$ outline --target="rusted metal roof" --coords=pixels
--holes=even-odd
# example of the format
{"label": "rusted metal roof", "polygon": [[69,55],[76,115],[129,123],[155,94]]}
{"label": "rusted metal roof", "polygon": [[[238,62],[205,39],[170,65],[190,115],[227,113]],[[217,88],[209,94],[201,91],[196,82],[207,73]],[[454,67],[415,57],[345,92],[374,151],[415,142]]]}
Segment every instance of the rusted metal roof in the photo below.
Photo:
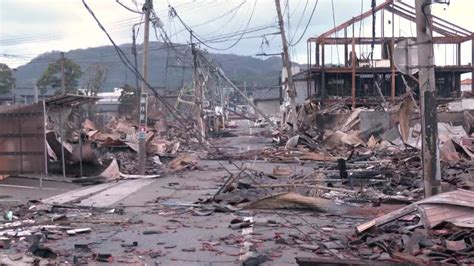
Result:
{"label": "rusted metal roof", "polygon": [[458,226],[467,225],[466,227],[474,227],[474,191],[460,189],[458,190],[452,191],[436,195],[419,201],[395,211],[382,216],[357,226],[356,228],[359,233],[375,226],[380,226],[398,219],[406,215],[417,211],[421,214],[422,220],[426,228],[432,228],[443,222],[449,222],[458,225]]}

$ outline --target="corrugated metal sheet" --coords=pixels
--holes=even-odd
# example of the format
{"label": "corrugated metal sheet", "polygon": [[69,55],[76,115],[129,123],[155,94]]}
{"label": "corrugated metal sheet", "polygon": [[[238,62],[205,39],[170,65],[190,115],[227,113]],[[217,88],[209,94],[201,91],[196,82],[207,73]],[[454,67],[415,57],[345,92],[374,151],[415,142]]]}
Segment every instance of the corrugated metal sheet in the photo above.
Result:
{"label": "corrugated metal sheet", "polygon": [[28,105],[0,106],[0,174],[4,175],[25,174],[45,174],[47,171],[47,154],[45,138],[45,110],[44,103],[42,102],[36,104]]}
{"label": "corrugated metal sheet", "polygon": [[99,98],[101,97],[70,94],[65,94],[61,95],[49,98],[45,101],[48,106],[75,106],[83,104],[89,102],[93,102],[97,101],[102,98]]}
{"label": "corrugated metal sheet", "polygon": [[472,208],[461,206],[457,206],[442,204],[424,204],[419,206],[420,211],[422,215],[422,218],[425,224],[428,228],[432,228],[444,222],[452,222],[458,219],[474,219],[474,211]]}
{"label": "corrugated metal sheet", "polygon": [[370,221],[357,226],[356,228],[358,233],[365,231],[370,228],[376,226],[380,226],[393,221],[411,213],[417,211],[421,214],[422,220],[426,228],[432,228],[443,222],[449,222],[459,226],[463,226],[471,228],[474,227],[474,191],[460,189],[458,190],[444,193],[436,195],[414,203],[392,212],[376,218]]}
{"label": "corrugated metal sheet", "polygon": [[423,200],[416,202],[417,205],[429,203],[434,204],[443,204],[463,206],[474,208],[474,191],[459,189],[459,190],[448,192],[433,196]]}

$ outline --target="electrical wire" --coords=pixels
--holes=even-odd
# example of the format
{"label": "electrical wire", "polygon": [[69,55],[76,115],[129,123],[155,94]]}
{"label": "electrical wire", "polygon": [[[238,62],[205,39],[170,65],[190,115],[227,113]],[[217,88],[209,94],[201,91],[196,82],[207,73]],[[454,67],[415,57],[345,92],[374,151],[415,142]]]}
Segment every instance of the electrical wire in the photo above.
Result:
{"label": "electrical wire", "polygon": [[143,12],[140,12],[132,9],[127,6],[119,1],[120,0],[116,0],[116,4],[117,3],[124,8],[129,11],[137,14],[143,14]]}
{"label": "electrical wire", "polygon": [[[209,45],[204,41],[200,39],[199,35],[193,32],[192,28],[189,27],[181,18],[173,7],[170,7],[170,10],[174,16],[176,16],[184,27],[188,30],[193,37],[195,39],[204,46],[210,49],[217,50],[221,51],[228,50],[236,46],[240,41],[244,35],[245,31],[241,34],[238,40],[237,40],[232,44],[227,47],[223,48],[214,47]],[[251,14],[248,21],[246,27],[246,31],[253,17],[257,1],[258,0],[255,0],[254,3]]]}
{"label": "electrical wire", "polygon": [[[233,8],[222,15],[219,15],[221,16],[209,20],[202,23],[190,26],[192,28],[196,28],[201,27],[210,23],[212,23],[218,20],[219,19],[231,14],[232,14],[231,18],[222,24],[217,30],[216,30],[212,32],[216,33],[223,29],[235,16],[243,5],[244,4],[246,3],[246,0],[244,0],[244,1],[234,8]],[[187,31],[186,27],[185,29],[182,30],[178,32],[177,30],[175,34],[176,35],[182,32]]]}
{"label": "electrical wire", "polygon": [[[296,46],[302,39],[306,33],[312,20],[314,14],[319,1],[320,0],[316,0],[315,4],[314,5],[309,19],[307,24],[306,24],[305,28],[303,32],[299,38],[295,43],[291,43],[288,45],[292,46]],[[296,35],[296,32],[295,33]]]}
{"label": "electrical wire", "polygon": [[[306,0],[304,7],[299,20],[297,24],[297,26],[296,28],[297,30],[300,26],[304,16],[306,12],[307,7],[309,2],[309,0]],[[296,29],[295,32],[292,37],[290,41],[290,43],[292,43],[296,35],[296,31],[297,31]]]}

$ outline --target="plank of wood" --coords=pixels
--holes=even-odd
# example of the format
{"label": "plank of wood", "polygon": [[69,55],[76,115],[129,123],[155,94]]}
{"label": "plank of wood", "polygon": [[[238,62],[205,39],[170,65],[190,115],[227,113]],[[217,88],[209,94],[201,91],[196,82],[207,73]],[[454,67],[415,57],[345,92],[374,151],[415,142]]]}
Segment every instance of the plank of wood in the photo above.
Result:
{"label": "plank of wood", "polygon": [[148,179],[139,179],[135,180],[131,180],[119,182],[119,184],[115,186],[101,192],[95,195],[85,199],[75,205],[82,206],[105,207],[108,207],[121,200],[136,192],[146,186],[152,184],[156,180]]}
{"label": "plank of wood", "polygon": [[94,194],[99,193],[105,190],[114,186],[118,185],[118,183],[105,183],[103,184],[95,185],[82,188],[76,190],[70,191],[48,198],[42,200],[40,201],[46,204],[52,204],[61,205],[87,197]]}

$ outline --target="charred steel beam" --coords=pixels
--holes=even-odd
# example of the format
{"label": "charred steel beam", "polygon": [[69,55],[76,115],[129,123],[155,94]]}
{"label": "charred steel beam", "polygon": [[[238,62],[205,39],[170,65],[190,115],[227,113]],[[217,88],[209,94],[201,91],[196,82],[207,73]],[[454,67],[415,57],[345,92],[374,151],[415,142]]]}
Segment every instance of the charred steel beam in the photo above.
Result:
{"label": "charred steel beam", "polygon": [[[310,42],[312,40],[316,41],[318,39],[322,39],[331,35],[349,26],[354,23],[359,21],[372,15],[372,10],[369,10],[364,13],[349,20],[324,33],[318,37],[314,38],[309,38]],[[386,0],[385,2],[379,5],[374,8],[374,12],[376,12],[386,7],[391,4],[394,0]]]}
{"label": "charred steel beam", "polygon": [[[401,17],[411,21],[414,22],[416,21],[416,17],[415,14],[412,13],[407,11],[402,11],[396,8],[400,8],[401,7],[392,6],[388,6],[387,9],[388,11],[392,12]],[[448,31],[439,27],[435,25],[433,25],[432,30],[436,31],[437,32],[446,36],[456,36],[456,34]]]}
{"label": "charred steel beam", "polygon": [[[432,17],[433,21],[440,25],[441,25],[450,29],[457,29],[457,31],[461,32],[466,35],[468,36],[472,34],[472,32],[464,28],[445,20],[437,16],[432,15]],[[397,5],[402,5],[408,8],[409,8],[413,9],[412,13],[413,12],[415,11],[414,7],[407,4],[402,1],[400,1],[395,4]],[[444,23],[448,25],[442,25],[442,23]],[[439,19],[439,23],[438,21]]]}

